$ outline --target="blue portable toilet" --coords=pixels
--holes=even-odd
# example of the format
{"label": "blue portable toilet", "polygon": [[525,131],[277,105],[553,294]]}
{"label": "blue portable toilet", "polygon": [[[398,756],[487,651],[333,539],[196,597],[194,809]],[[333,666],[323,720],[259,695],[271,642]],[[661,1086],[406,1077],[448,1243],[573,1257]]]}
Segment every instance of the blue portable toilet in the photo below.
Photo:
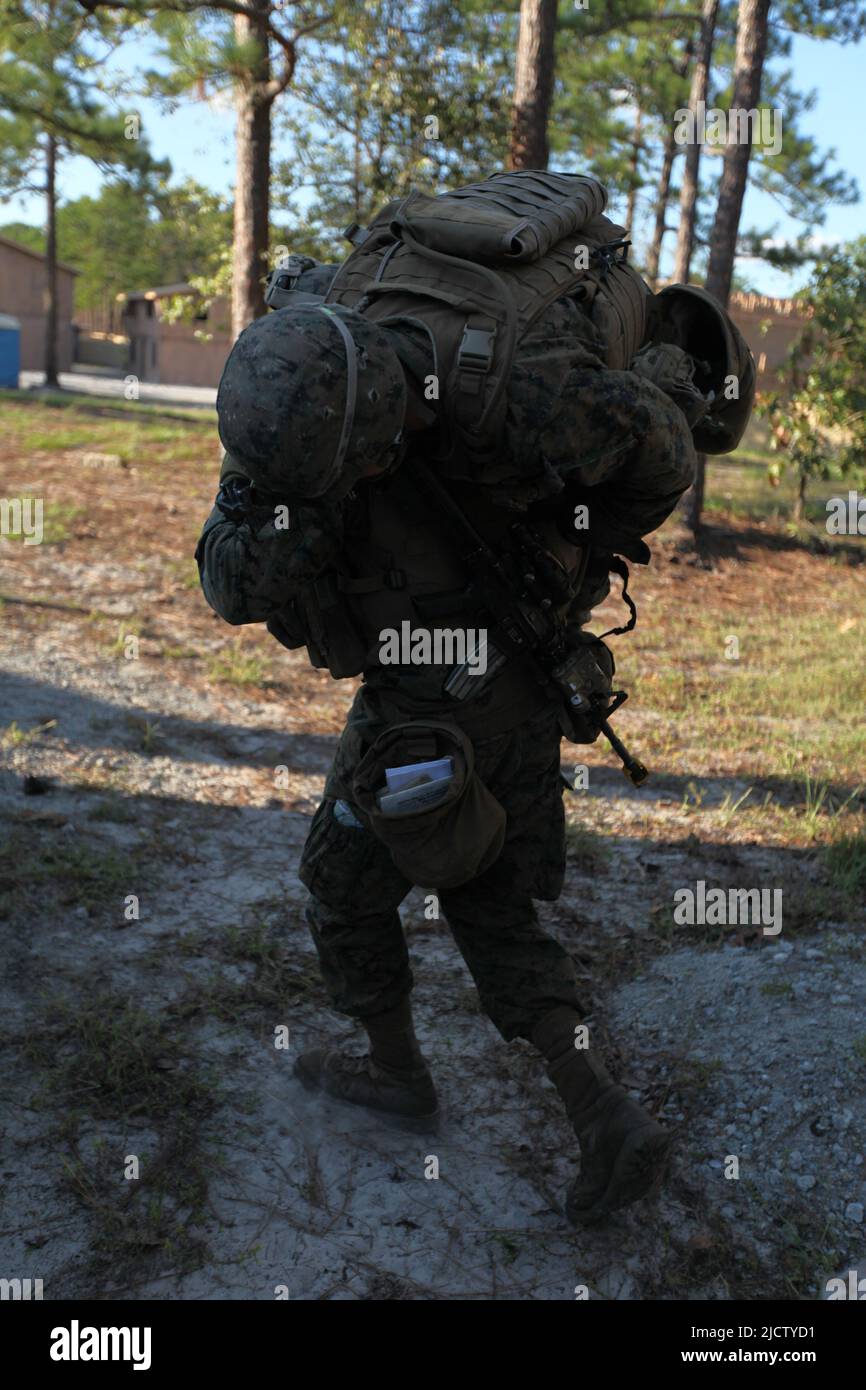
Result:
{"label": "blue portable toilet", "polygon": [[20,321],[11,316],[0,313],[0,387],[10,387],[17,388],[19,384],[20,354]]}

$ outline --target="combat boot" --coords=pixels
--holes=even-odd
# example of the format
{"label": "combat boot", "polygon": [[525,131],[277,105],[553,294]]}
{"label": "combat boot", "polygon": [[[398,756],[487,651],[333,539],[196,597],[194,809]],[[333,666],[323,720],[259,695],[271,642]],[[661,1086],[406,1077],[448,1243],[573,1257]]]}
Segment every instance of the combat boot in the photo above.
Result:
{"label": "combat boot", "polygon": [[574,1225],[587,1226],[658,1189],[663,1178],[672,1136],[615,1082],[604,1066],[589,1050],[575,1048],[575,1026],[581,1021],[576,1011],[564,1007],[553,1011],[536,1026],[531,1039],[548,1060],[548,1073],[562,1099],[580,1145],[581,1169],[566,1193],[566,1215]]}
{"label": "combat boot", "polygon": [[319,1048],[303,1053],[295,1063],[295,1073],[308,1090],[319,1090],[340,1101],[376,1111],[401,1128],[423,1133],[435,1130],[438,1119],[438,1102],[432,1076],[420,1052],[414,1032],[408,998],[390,1011],[362,1021],[371,1043],[370,1053],[362,1056],[346,1055],[334,1049]]}

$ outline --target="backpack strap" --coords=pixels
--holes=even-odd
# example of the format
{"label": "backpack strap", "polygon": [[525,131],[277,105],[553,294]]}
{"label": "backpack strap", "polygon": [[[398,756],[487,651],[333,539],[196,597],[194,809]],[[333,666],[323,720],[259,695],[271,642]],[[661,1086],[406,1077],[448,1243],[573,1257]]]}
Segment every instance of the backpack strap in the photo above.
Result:
{"label": "backpack strap", "polygon": [[630,618],[626,625],[614,627],[602,634],[600,640],[610,635],[621,635],[633,630],[637,621],[637,609],[634,601],[628,591],[628,586],[630,575],[627,563],[622,557],[611,555],[608,564],[609,572],[618,574],[622,581],[621,597],[630,611]]}

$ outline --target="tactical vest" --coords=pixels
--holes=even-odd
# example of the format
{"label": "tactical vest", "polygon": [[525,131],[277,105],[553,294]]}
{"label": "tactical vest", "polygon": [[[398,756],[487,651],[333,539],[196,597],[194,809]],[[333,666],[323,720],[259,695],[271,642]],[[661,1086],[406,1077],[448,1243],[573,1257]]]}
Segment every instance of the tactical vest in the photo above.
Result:
{"label": "tactical vest", "polygon": [[608,195],[596,179],[542,170],[497,174],[482,182],[434,198],[416,192],[383,208],[366,231],[353,226],[347,233],[356,248],[335,275],[324,302],[347,306],[380,323],[412,322],[426,329],[432,344],[442,427],[436,461],[445,476],[479,480],[502,448],[508,381],[518,344],[554,300],[568,295],[578,301],[601,333],[609,369],[627,369],[645,339],[650,291],[627,262],[627,232],[603,215]]}

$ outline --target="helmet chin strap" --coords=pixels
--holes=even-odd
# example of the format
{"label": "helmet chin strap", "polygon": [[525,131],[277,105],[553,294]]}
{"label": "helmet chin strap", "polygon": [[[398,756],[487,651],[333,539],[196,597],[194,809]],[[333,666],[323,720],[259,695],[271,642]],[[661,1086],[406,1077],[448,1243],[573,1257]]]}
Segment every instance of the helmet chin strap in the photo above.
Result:
{"label": "helmet chin strap", "polygon": [[347,361],[347,385],[342,430],[332,466],[336,481],[346,454],[354,422],[356,406],[358,373],[355,342],[343,319],[331,307],[319,305],[320,310],[334,322],[343,340]]}

